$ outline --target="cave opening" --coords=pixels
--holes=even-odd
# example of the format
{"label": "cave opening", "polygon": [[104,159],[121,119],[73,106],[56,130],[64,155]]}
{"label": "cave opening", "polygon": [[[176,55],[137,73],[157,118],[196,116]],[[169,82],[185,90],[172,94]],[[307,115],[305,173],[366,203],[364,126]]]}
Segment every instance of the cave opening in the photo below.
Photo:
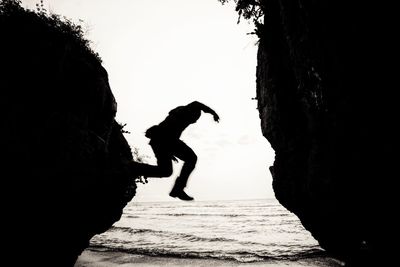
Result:
{"label": "cave opening", "polygon": [[[168,195],[173,179],[150,179],[148,184],[138,184],[136,195],[123,210],[122,217],[107,230],[100,224],[88,232],[80,228],[80,223],[90,226],[89,217],[109,222],[121,215],[112,208],[115,203],[103,182],[96,196],[104,196],[98,204],[83,193],[94,182],[80,180],[68,181],[68,187],[81,194],[79,201],[74,198],[69,204],[70,191],[60,192],[62,207],[72,214],[71,207],[80,206],[81,221],[70,218],[67,222],[80,230],[72,233],[79,235],[78,255],[80,248],[90,245],[75,266],[97,264],[102,253],[118,252],[109,258],[109,265],[141,261],[152,261],[156,265],[165,264],[165,257],[173,257],[177,266],[198,259],[192,264],[202,264],[202,259],[246,263],[264,262],[284,264],[295,261],[313,266],[325,266],[331,263],[309,232],[305,231],[297,217],[281,206],[275,198],[269,166],[273,164],[275,153],[261,132],[256,92],[256,75],[258,38],[253,33],[256,27],[247,21],[237,24],[237,15],[234,2],[227,2],[224,7],[217,0],[197,1],[178,0],[170,1],[148,1],[136,2],[121,0],[112,2],[96,1],[95,5],[88,1],[72,0],[67,2],[55,0],[42,1],[22,0],[22,5],[40,11],[61,14],[81,24],[92,47],[102,58],[101,75],[107,74],[94,82],[107,90],[108,82],[117,103],[116,121],[125,126],[120,132],[139,158],[150,163],[156,162],[144,133],[148,127],[157,123],[174,107],[196,100],[213,107],[220,115],[221,121],[218,125],[205,116],[185,131],[182,137],[197,153],[199,162],[189,182],[188,191],[196,197],[196,201],[191,203],[173,200]],[[85,144],[92,142],[95,146],[88,149],[73,147],[80,151],[102,150],[105,139],[78,131],[67,137]],[[75,58],[70,62],[65,60],[60,64],[82,65],[86,66],[72,73],[83,79],[95,76],[85,60]],[[66,144],[63,148],[70,153],[65,158],[73,158],[77,155]],[[76,114],[70,117],[52,113],[56,117],[71,122]],[[40,143],[44,139],[37,130],[34,142]],[[174,174],[183,166],[181,161],[174,165]],[[111,219],[101,212],[103,207],[112,213]],[[49,125],[54,122],[50,118],[42,124]],[[122,190],[116,187],[110,183],[112,191]],[[37,203],[47,205],[44,197]],[[87,100],[98,96],[87,94]],[[93,236],[89,244],[85,238]],[[83,174],[71,173],[76,178]],[[85,120],[79,122],[86,127]],[[58,215],[61,222],[64,215]],[[53,192],[49,195],[57,198]],[[70,235],[72,241],[76,236]],[[70,161],[78,165],[82,163]],[[56,137],[50,140],[56,142]]]}

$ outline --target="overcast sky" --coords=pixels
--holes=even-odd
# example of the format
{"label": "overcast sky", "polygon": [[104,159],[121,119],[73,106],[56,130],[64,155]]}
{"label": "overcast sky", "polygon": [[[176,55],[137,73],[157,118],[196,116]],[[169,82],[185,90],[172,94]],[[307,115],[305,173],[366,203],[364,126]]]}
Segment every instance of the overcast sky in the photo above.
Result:
{"label": "overcast sky", "polygon": [[[146,155],[146,161],[152,164],[156,163],[155,159],[144,133],[147,128],[162,121],[170,110],[179,105],[184,105],[197,100],[213,108],[221,117],[220,123],[215,123],[210,114],[203,114],[197,123],[190,126],[183,133],[182,140],[192,147],[198,156],[197,166],[190,178],[186,191],[198,200],[241,199],[269,198],[274,197],[271,177],[268,168],[273,163],[274,153],[266,139],[262,136],[259,117],[254,98],[256,94],[256,69],[257,37],[246,34],[253,31],[253,25],[245,21],[237,24],[237,15],[232,4],[222,5],[216,0],[44,0],[44,7],[51,12],[65,16],[76,22],[82,21],[86,32],[86,37],[91,40],[93,49],[99,53],[108,72],[111,87],[118,104],[117,121],[128,124],[125,129],[132,133],[125,135],[130,145],[138,148],[141,154]],[[183,163],[174,164],[174,173],[172,177],[160,179],[152,178],[147,185],[139,184],[137,195],[133,201],[172,201],[168,194]],[[40,0],[22,0],[23,6],[33,8]]]}

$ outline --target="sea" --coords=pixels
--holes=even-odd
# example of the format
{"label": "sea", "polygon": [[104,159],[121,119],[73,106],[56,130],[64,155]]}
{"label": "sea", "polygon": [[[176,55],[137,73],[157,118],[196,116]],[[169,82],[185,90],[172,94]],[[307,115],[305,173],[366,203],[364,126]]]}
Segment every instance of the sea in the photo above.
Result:
{"label": "sea", "polygon": [[292,213],[288,211],[274,199],[263,199],[261,200],[205,201],[186,202],[182,201],[160,202],[130,202],[125,208],[121,220],[117,222],[105,233],[94,236],[91,240],[90,249],[94,250],[120,252],[152,256],[187,258],[209,258],[236,261],[242,263],[247,263],[265,261],[294,261],[304,259],[327,257],[325,252],[319,246],[317,242],[301,224],[298,218]]}

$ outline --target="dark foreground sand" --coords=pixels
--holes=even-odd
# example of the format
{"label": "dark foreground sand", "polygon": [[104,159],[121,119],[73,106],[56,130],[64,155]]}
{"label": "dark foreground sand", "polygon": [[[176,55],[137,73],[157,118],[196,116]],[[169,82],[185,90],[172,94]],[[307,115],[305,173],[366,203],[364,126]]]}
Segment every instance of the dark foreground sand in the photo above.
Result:
{"label": "dark foreground sand", "polygon": [[75,267],[135,267],[139,266],[147,267],[154,266],[181,267],[185,266],[190,267],[223,267],[221,266],[235,267],[239,266],[250,267],[256,266],[257,267],[284,267],[282,266],[291,267],[338,267],[343,266],[341,263],[333,259],[327,258],[316,258],[293,261],[268,261],[252,263],[240,263],[232,261],[223,260],[205,259],[176,258],[166,257],[155,257],[140,255],[129,254],[120,252],[104,252],[88,250],[85,250],[78,259]]}

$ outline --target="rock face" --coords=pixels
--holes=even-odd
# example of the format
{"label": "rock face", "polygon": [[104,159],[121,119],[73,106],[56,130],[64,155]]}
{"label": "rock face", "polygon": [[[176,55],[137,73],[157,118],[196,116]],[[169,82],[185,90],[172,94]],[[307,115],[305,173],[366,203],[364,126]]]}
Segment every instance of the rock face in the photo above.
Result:
{"label": "rock face", "polygon": [[0,1],[0,60],[1,127],[0,136],[1,158],[3,254],[14,266],[72,266],[82,250],[88,246],[89,239],[94,235],[105,231],[121,216],[123,207],[134,197],[136,186],[134,180],[130,175],[126,163],[132,160],[131,150],[124,137],[122,127],[115,121],[116,104],[108,82],[107,72],[103,68],[97,55],[93,53],[79,36],[80,29],[67,21],[62,23],[58,18],[23,10],[16,1]]}
{"label": "rock face", "polygon": [[393,39],[394,26],[390,12],[393,7],[376,5],[359,1],[266,0],[261,2],[265,13],[264,24],[259,26],[258,32],[260,37],[257,72],[257,96],[263,134],[268,139],[276,153],[275,162],[270,169],[273,176],[273,185],[277,200],[300,218],[303,224],[329,253],[353,265],[383,266],[375,263],[395,256],[388,251],[394,250],[389,240],[393,240],[398,231],[392,215],[399,208],[394,204],[396,168],[398,145],[396,100],[395,73],[391,66],[398,49]]}

